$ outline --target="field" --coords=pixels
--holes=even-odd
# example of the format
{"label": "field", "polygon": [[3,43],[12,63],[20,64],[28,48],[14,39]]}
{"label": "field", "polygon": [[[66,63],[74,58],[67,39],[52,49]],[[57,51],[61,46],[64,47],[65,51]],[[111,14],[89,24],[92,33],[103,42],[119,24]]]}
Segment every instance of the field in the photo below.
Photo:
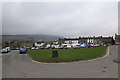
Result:
{"label": "field", "polygon": [[[71,62],[75,61],[86,60],[95,58],[103,56],[106,54],[107,46],[102,46],[104,47],[96,47],[86,48],[72,49],[43,49],[33,50],[29,50],[28,54],[29,52],[29,54],[32,58],[34,60],[41,62],[53,63],[64,62]],[[53,50],[57,50],[58,52],[58,57],[54,58],[52,58],[52,52]]]}

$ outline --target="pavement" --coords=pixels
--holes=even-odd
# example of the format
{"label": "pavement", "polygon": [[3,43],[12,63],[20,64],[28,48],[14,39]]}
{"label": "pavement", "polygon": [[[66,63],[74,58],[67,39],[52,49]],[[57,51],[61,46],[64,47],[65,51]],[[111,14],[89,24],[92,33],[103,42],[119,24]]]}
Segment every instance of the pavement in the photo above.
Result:
{"label": "pavement", "polygon": [[78,62],[64,63],[47,63],[49,64],[44,63],[40,63],[32,61],[31,57],[27,54],[19,54],[19,51],[17,50],[11,51],[10,53],[4,54],[2,56],[2,77],[5,78],[117,78],[118,76],[118,63],[114,62],[113,60],[117,58],[118,58],[118,47],[116,46],[112,46],[110,47],[109,48],[109,55],[103,58],[95,60],[89,61]]}

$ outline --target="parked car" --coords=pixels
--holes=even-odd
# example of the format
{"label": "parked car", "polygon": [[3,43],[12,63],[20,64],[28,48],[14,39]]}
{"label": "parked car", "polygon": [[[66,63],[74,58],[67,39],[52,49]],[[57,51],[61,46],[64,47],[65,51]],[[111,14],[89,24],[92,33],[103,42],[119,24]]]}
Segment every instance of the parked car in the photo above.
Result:
{"label": "parked car", "polygon": [[25,48],[20,48],[19,52],[20,54],[23,53],[27,53],[27,49]]}
{"label": "parked car", "polygon": [[80,47],[87,47],[87,44],[86,43],[82,43],[81,45],[80,43]]}
{"label": "parked car", "polygon": [[67,48],[72,48],[71,45],[67,45]]}
{"label": "parked car", "polygon": [[64,49],[68,49],[67,46],[64,46]]}
{"label": "parked car", "polygon": [[11,50],[19,50],[19,48],[11,48]]}
{"label": "parked car", "polygon": [[45,47],[43,48],[45,49],[49,49],[51,48],[47,46]]}
{"label": "parked car", "polygon": [[19,48],[16,48],[16,50],[19,50]]}
{"label": "parked car", "polygon": [[37,49],[39,49],[39,47],[34,48]]}
{"label": "parked car", "polygon": [[80,48],[82,46],[79,45],[77,45],[72,48]]}
{"label": "parked car", "polygon": [[59,45],[56,45],[54,46],[56,50],[57,49],[59,48]]}
{"label": "parked car", "polygon": [[64,46],[59,46],[59,49],[64,49]]}
{"label": "parked car", "polygon": [[89,47],[94,47],[94,45],[92,44],[88,44]]}
{"label": "parked car", "polygon": [[35,47],[30,48],[33,49],[35,49]]}
{"label": "parked car", "polygon": [[44,49],[46,47],[42,46],[41,45],[40,49]]}
{"label": "parked car", "polygon": [[116,45],[120,45],[120,44],[116,43],[118,44],[114,44]]}
{"label": "parked car", "polygon": [[10,47],[6,47],[6,48],[8,51],[9,53],[11,51]]}
{"label": "parked car", "polygon": [[55,46],[52,46],[51,49],[55,49]]}
{"label": "parked car", "polygon": [[39,49],[39,47],[33,47],[30,49]]}
{"label": "parked car", "polygon": [[1,53],[8,53],[8,49],[7,48],[3,48],[1,51]]}
{"label": "parked car", "polygon": [[99,47],[101,45],[98,44],[96,44],[92,46],[96,47]]}

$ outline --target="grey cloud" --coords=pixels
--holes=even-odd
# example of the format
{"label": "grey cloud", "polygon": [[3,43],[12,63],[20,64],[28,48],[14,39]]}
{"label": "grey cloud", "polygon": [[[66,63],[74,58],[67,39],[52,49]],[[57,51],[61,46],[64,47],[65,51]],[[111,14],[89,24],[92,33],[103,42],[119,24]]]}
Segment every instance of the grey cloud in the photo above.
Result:
{"label": "grey cloud", "polygon": [[93,2],[87,3],[81,3],[83,2],[77,3],[71,3],[67,2],[62,3],[58,2],[59,3],[52,2],[48,3],[46,2],[42,3],[42,2],[37,3],[31,2],[17,3],[13,2],[15,3],[10,2],[12,3],[3,3],[2,9],[3,16],[2,14],[3,28],[3,34],[50,34],[55,35],[72,37],[75,36],[75,37],[82,36],[103,35],[107,36],[110,35],[115,35],[113,34],[117,33],[117,19],[118,15],[117,10],[118,10],[117,3],[108,3],[110,2],[100,3]]}

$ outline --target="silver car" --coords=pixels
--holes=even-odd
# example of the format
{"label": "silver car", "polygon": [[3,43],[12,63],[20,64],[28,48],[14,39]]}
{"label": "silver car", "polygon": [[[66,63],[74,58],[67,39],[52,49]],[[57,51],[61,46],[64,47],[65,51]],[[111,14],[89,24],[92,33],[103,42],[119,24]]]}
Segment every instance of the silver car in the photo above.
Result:
{"label": "silver car", "polygon": [[8,53],[8,50],[9,49],[5,48],[1,50],[1,53]]}

